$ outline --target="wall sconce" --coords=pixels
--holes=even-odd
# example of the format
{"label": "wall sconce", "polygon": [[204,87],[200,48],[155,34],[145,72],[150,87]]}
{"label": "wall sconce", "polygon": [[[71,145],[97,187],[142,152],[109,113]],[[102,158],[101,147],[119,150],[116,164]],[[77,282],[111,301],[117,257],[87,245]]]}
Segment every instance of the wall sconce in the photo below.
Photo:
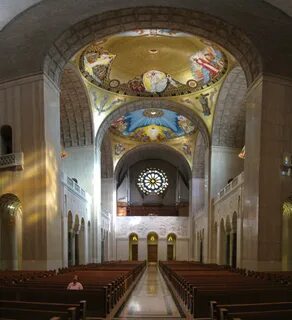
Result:
{"label": "wall sconce", "polygon": [[281,175],[284,176],[291,176],[292,174],[292,154],[290,153],[284,153],[283,156],[281,168]]}

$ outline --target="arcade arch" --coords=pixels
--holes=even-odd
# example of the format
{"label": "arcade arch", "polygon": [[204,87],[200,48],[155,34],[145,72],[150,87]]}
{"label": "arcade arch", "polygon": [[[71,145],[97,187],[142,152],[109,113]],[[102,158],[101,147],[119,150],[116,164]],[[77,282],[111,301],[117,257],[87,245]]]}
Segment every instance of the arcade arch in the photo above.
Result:
{"label": "arcade arch", "polygon": [[0,269],[5,270],[9,269],[12,270],[18,270],[22,268],[22,208],[21,203],[19,199],[16,195],[12,194],[5,194],[0,197],[0,249]]}

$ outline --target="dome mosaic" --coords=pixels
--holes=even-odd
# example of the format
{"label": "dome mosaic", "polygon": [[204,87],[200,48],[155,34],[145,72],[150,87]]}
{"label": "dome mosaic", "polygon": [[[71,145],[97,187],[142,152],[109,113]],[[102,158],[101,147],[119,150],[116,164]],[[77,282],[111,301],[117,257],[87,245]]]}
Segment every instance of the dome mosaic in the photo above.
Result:
{"label": "dome mosaic", "polygon": [[164,109],[151,108],[149,109],[142,109],[127,113],[112,123],[110,129],[113,134],[141,142],[162,142],[181,137],[194,134],[196,131],[196,126],[189,119],[182,115],[180,115],[173,111]]}
{"label": "dome mosaic", "polygon": [[187,94],[198,91],[213,84],[222,78],[226,72],[228,64],[227,57],[221,48],[215,44],[202,38],[185,33],[161,29],[143,29],[116,34],[90,45],[80,54],[79,65],[81,73],[91,83],[103,89],[124,95],[149,97],[172,96]]}

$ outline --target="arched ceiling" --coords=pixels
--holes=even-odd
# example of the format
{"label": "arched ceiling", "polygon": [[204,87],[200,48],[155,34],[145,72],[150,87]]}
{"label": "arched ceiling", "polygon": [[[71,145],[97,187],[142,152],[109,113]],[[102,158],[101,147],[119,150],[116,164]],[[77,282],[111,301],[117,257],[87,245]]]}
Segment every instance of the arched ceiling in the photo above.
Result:
{"label": "arched ceiling", "polygon": [[167,142],[179,138],[191,135],[195,133],[197,129],[195,125],[187,118],[171,110],[154,108],[152,109],[141,109],[126,113],[114,121],[111,125],[110,130],[116,136],[139,142]]}
{"label": "arched ceiling", "polygon": [[60,103],[61,131],[61,140],[62,144],[65,148],[79,146],[84,146],[93,144],[93,124],[90,105],[83,83],[79,75],[71,65],[67,65],[63,73],[61,83]]}
{"label": "arched ceiling", "polygon": [[1,0],[0,5],[0,31],[13,19],[19,14],[34,5],[38,3],[43,0],[23,0],[19,1],[7,0]]}
{"label": "arched ceiling", "polygon": [[85,78],[94,85],[103,89],[124,95],[144,97],[163,96],[168,97],[189,94],[211,86],[222,78],[227,71],[229,63],[233,58],[226,54],[222,48],[208,40],[183,32],[167,29],[138,29],[130,31],[123,32],[107,37],[92,43],[77,55],[76,62]]}
{"label": "arched ceiling", "polygon": [[142,160],[157,159],[163,160],[169,162],[173,165],[176,166],[183,176],[186,182],[191,178],[191,170],[189,165],[185,158],[177,152],[171,148],[165,145],[155,144],[145,144],[137,147],[126,153],[120,160],[115,170],[115,175],[118,181],[120,181],[129,168],[134,164]]}
{"label": "arched ceiling", "polygon": [[236,148],[241,148],[244,146],[245,124],[245,107],[243,101],[247,88],[247,86],[244,73],[241,67],[235,67],[228,75],[221,88],[218,99],[214,116],[213,130],[211,139],[214,146],[224,146]]}
{"label": "arched ceiling", "polygon": [[[73,25],[90,17],[94,14],[126,8],[139,6],[140,2],[136,1],[122,0],[105,1],[99,0],[94,1],[90,0],[45,0],[23,12],[0,33],[0,59],[7,62],[0,65],[1,81],[39,72],[42,70],[44,58],[55,39]],[[291,38],[292,32],[292,19],[264,1],[242,0],[196,0],[183,0],[179,1],[173,0],[144,0],[142,6],[153,6],[162,7],[166,5],[170,7],[187,9],[211,15],[226,22],[215,26],[214,32],[233,25],[244,32],[258,48],[264,58],[264,69],[269,72],[282,75],[291,76],[292,62],[289,56],[292,50]],[[98,37],[99,30],[90,29],[90,23],[83,31],[83,41],[84,45],[88,43],[88,36],[91,31]],[[71,32],[72,37],[60,45],[67,48],[77,46],[77,40]],[[173,25],[179,22],[171,20],[171,16],[162,16],[160,17]],[[107,17],[114,17],[114,13],[109,13]],[[272,2],[276,5],[283,5],[279,2]],[[120,19],[119,24],[123,24],[123,19]],[[129,14],[133,9],[127,9]],[[12,62],[15,68],[10,68]],[[230,37],[237,36],[230,33]],[[21,47],[21,54],[17,49]],[[253,23],[245,23],[250,20]],[[76,51],[80,48],[78,44]],[[71,57],[65,55],[66,59]],[[183,19],[178,23],[183,23]],[[135,22],[132,27],[135,28]],[[147,13],[143,16],[146,18]]]}
{"label": "arched ceiling", "polygon": [[[1,0],[0,7],[0,31],[13,19],[15,18],[24,11],[28,9],[32,6],[44,0],[25,0],[17,1],[5,0]],[[288,15],[292,17],[292,4],[290,1],[284,0],[265,0],[265,2],[266,2],[277,8],[278,8]]]}

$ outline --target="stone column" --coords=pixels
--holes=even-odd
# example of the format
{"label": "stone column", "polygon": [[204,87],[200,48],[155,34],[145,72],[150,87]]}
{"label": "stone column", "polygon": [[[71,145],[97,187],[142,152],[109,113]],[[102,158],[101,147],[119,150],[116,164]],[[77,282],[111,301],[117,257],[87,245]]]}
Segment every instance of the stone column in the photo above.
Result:
{"label": "stone column", "polygon": [[101,261],[101,153],[99,147],[95,152],[94,176],[94,186],[93,209],[92,226],[93,238],[93,262],[97,263]]}
{"label": "stone column", "polygon": [[282,204],[292,191],[291,178],[281,176],[282,157],[284,152],[292,152],[292,110],[291,106],[292,96],[292,81],[270,76],[261,76],[249,89],[246,100],[246,156],[244,168],[245,178],[245,189],[243,203],[243,230],[242,267],[255,270],[281,270],[281,258],[282,212]]}
{"label": "stone column", "polygon": [[61,223],[60,196],[60,178],[59,174],[60,162],[60,129],[59,90],[44,74],[40,74],[1,84],[0,89],[0,126],[7,124],[12,126],[13,134],[13,152],[24,152],[24,169],[20,171],[7,170],[0,173],[0,194],[11,193],[16,194],[20,199],[23,210],[23,232],[22,269],[50,269],[62,266]]}

